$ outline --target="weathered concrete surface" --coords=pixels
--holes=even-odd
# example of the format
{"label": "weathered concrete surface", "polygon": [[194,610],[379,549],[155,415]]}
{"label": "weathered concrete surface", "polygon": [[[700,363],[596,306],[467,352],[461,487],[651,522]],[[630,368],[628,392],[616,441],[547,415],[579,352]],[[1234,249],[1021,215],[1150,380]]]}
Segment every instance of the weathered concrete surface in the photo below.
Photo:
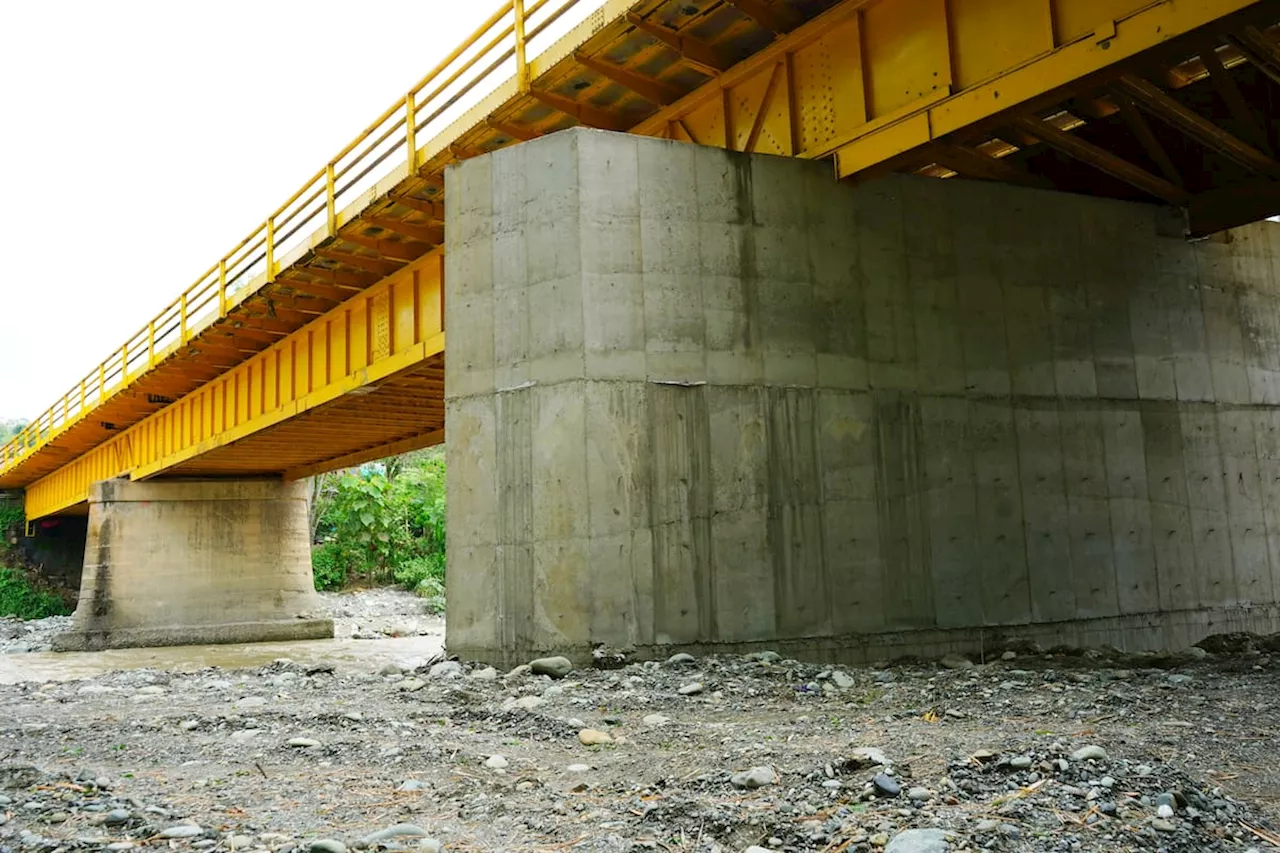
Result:
{"label": "weathered concrete surface", "polygon": [[61,651],[128,647],[314,639],[333,636],[332,621],[309,616],[319,607],[311,576],[306,483],[285,484],[274,481],[200,481],[135,483],[112,479],[92,486],[85,563],[73,631],[55,638],[54,648]]}
{"label": "weathered concrete surface", "polygon": [[971,182],[891,178],[854,190],[832,182],[827,166],[579,129],[471,160],[447,173],[449,644],[451,652],[506,662],[549,651],[581,655],[597,641],[642,649],[772,646],[793,654],[851,658],[974,649],[1010,638],[1140,648],[1182,647],[1213,631],[1280,629],[1280,317],[1277,226],[1265,223],[1196,245],[1158,234],[1167,215],[1153,207]]}

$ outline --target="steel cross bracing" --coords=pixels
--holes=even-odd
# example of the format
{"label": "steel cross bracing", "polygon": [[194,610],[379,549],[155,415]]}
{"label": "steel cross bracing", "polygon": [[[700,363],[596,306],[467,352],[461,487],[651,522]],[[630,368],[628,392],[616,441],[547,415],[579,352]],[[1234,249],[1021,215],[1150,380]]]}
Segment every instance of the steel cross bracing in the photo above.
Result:
{"label": "steel cross bracing", "polygon": [[[239,474],[304,475],[439,441],[443,434],[443,321],[444,170],[450,163],[578,124],[758,153],[831,159],[836,177],[857,182],[891,169],[947,178],[956,176],[1162,203],[1181,209],[1189,234],[1206,234],[1280,211],[1276,98],[1280,77],[1276,0],[895,0],[510,0],[182,294],[0,451],[0,488],[25,487],[30,518],[79,508],[93,480],[119,476]],[[552,38],[578,6],[592,8],[586,19],[554,42]]]}

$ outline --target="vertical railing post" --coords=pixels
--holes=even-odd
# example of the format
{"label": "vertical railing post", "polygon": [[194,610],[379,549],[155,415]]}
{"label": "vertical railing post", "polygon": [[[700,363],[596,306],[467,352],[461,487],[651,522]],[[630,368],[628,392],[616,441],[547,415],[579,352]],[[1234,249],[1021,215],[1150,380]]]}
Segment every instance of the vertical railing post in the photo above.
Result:
{"label": "vertical railing post", "polygon": [[180,344],[185,345],[188,339],[188,295],[185,291],[180,298]]}
{"label": "vertical railing post", "polygon": [[418,163],[416,139],[416,94],[410,90],[406,97],[406,138],[408,170],[410,175],[416,174],[418,167]]}
{"label": "vertical railing post", "polygon": [[527,93],[531,88],[526,56],[524,4],[523,0],[512,0],[513,5],[516,67],[518,87],[518,92]]}
{"label": "vertical railing post", "polygon": [[266,220],[266,236],[265,241],[266,247],[265,251],[266,255],[266,281],[269,283],[274,281],[275,273],[275,248],[274,215]]}
{"label": "vertical railing post", "polygon": [[327,220],[327,234],[331,237],[336,236],[336,209],[335,186],[335,162],[329,162],[326,167],[326,198]]}
{"label": "vertical railing post", "polygon": [[105,398],[105,362],[99,364],[98,375],[97,398],[97,404],[101,405]]}
{"label": "vertical railing post", "polygon": [[219,260],[218,269],[218,291],[219,317],[226,317],[228,308],[227,297],[226,258]]}
{"label": "vertical railing post", "polygon": [[153,320],[148,323],[148,368],[154,367],[155,357],[155,322]]}
{"label": "vertical railing post", "polygon": [[128,367],[128,345],[127,342],[121,347],[121,386],[123,386],[126,380]]}
{"label": "vertical railing post", "polygon": [[80,413],[83,415],[86,405],[86,379],[81,379],[79,387],[79,405]]}

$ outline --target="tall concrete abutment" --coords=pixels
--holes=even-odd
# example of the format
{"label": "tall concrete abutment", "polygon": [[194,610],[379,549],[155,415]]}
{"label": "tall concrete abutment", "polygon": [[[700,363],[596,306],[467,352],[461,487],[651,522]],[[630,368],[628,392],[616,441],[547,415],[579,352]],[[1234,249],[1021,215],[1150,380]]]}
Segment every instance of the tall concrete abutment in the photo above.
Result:
{"label": "tall concrete abutment", "polygon": [[449,647],[453,653],[507,663],[548,651],[583,656],[596,642],[641,650],[773,647],[792,655],[855,659],[962,650],[1017,640],[1153,649],[1185,646],[1214,631],[1280,631],[1280,228],[1266,222],[1197,244],[1161,234],[1169,214],[1151,206],[957,180],[893,177],[852,189],[833,182],[828,164],[741,154],[658,140],[575,129],[462,163],[447,174]]}
{"label": "tall concrete abutment", "polygon": [[94,484],[90,492],[88,531],[80,595],[72,630],[53,639],[56,651],[111,648],[308,639],[334,636],[332,621],[314,616],[319,604],[312,582],[306,484],[261,480],[131,482],[114,479]]}

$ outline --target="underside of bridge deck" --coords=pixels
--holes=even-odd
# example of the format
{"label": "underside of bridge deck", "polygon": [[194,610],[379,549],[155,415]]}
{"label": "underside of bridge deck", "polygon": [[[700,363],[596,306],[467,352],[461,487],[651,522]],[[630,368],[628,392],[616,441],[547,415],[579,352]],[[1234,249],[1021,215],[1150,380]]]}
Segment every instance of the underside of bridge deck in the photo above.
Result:
{"label": "underside of bridge deck", "polygon": [[[892,170],[941,178],[962,177],[1169,205],[1171,230],[1200,236],[1280,211],[1277,98],[1280,76],[1277,0],[1198,0],[1174,3],[1134,0],[608,0],[585,21],[521,65],[527,46],[540,44],[568,6],[539,0],[520,13],[510,4],[321,170],[277,211],[0,453],[0,488],[28,487],[28,510],[34,517],[82,507],[93,478],[225,472],[295,475],[412,444],[416,434],[439,438],[440,363],[402,364],[396,382],[412,384],[415,393],[375,392],[363,402],[330,400],[263,419],[274,384],[247,376],[259,398],[238,400],[245,417],[215,422],[209,435],[177,405],[214,391],[241,367],[366,300],[369,291],[441,247],[445,237],[444,169],[452,164],[575,125],[618,130],[746,152],[832,160],[837,177],[857,183]],[[134,455],[162,437],[184,451]],[[353,439],[351,414],[364,411],[357,421],[368,442]],[[364,190],[386,160],[401,163]],[[474,102],[460,117],[450,108]]]}

